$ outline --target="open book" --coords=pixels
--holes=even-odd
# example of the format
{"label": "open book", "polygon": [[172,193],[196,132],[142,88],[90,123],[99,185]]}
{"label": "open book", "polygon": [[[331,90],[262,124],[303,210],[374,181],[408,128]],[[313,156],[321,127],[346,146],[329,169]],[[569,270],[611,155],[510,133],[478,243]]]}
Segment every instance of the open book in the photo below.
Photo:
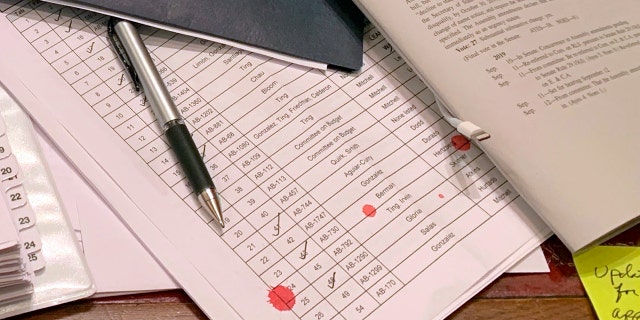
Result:
{"label": "open book", "polygon": [[492,137],[478,143],[506,176],[513,186],[548,224],[573,253],[602,241],[636,223],[640,212],[640,155],[633,141],[640,137],[638,95],[640,84],[640,2],[630,0],[613,2],[526,0],[496,1],[452,0],[356,0],[358,5],[440,99],[446,110],[464,120],[462,126],[474,124]]}

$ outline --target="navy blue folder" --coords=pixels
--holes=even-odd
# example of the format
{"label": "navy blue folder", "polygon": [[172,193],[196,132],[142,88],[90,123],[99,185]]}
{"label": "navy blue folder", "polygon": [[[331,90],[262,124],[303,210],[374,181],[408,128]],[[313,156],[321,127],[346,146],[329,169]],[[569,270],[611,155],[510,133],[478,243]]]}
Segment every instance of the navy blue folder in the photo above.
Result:
{"label": "navy blue folder", "polygon": [[65,2],[73,6],[75,4],[99,10],[103,10],[181,29],[227,39],[318,62],[341,68],[356,70],[362,66],[362,42],[364,23],[364,16],[350,0],[149,0],[70,0]]}

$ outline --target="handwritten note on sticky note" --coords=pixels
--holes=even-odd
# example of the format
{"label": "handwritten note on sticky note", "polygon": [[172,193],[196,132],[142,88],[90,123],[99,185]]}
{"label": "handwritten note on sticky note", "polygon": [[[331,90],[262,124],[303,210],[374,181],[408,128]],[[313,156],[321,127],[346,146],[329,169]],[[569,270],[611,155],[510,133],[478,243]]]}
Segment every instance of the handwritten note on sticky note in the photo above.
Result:
{"label": "handwritten note on sticky note", "polygon": [[636,320],[640,319],[640,247],[612,246],[598,246],[578,255],[574,256],[574,261],[582,282],[598,315],[599,319],[615,319]]}

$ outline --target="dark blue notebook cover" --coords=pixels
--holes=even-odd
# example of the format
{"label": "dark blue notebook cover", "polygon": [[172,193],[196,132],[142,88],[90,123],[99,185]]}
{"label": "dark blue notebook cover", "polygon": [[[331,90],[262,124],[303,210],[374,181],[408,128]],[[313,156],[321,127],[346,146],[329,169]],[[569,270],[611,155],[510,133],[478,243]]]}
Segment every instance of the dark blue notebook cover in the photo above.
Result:
{"label": "dark blue notebook cover", "polygon": [[326,64],[337,67],[355,70],[362,66],[362,40],[364,24],[364,16],[350,0],[154,0],[147,1],[117,0],[86,0],[78,1],[72,0],[64,2],[116,13],[185,30],[211,35]]}

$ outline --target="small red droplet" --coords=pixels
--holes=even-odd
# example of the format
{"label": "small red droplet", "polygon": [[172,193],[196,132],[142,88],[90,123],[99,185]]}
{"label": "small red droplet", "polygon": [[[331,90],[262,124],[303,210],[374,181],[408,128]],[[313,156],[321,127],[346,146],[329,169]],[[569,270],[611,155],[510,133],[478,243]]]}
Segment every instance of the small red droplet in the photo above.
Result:
{"label": "small red droplet", "polygon": [[471,144],[467,138],[465,136],[461,135],[456,135],[451,138],[451,142],[455,149],[462,151],[466,151],[470,149],[471,148]]}
{"label": "small red droplet", "polygon": [[291,289],[281,285],[279,285],[268,291],[270,292],[268,294],[269,301],[273,306],[276,309],[280,311],[288,311],[292,309],[295,304],[295,296]]}
{"label": "small red droplet", "polygon": [[376,208],[371,205],[367,204],[363,206],[362,211],[367,217],[373,217],[375,216],[377,212]]}
{"label": "small red droplet", "polygon": [[445,197],[443,194],[438,194],[438,197],[442,199]]}

